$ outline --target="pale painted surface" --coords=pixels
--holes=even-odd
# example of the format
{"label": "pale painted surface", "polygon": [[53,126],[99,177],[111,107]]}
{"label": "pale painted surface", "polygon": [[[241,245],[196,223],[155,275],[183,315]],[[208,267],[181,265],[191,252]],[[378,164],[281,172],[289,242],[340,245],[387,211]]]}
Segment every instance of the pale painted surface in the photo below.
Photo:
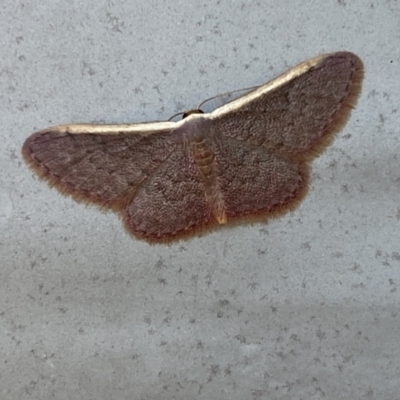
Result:
{"label": "pale painted surface", "polygon": [[[2,121],[0,155],[0,399],[207,399],[400,399],[400,159],[400,78],[400,6],[398,1],[214,1],[64,1],[44,0],[40,2],[3,0],[0,15],[0,97]],[[197,239],[166,246],[151,246],[126,235],[114,213],[105,214],[64,197],[37,180],[21,161],[20,148],[25,138],[34,131],[58,124],[94,122],[119,123],[163,120],[218,93],[263,83],[298,63],[324,52],[351,50],[364,61],[366,72],[362,94],[349,122],[326,152],[314,162],[310,193],[297,210],[266,224],[223,229]]]}

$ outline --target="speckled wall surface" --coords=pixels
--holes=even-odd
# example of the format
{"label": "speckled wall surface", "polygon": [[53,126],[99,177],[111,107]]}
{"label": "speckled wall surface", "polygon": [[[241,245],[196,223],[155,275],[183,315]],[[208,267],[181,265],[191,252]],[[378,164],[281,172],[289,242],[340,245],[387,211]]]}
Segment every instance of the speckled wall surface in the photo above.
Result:
{"label": "speckled wall surface", "polygon": [[[398,1],[207,1],[144,2],[140,1],[3,1],[0,11],[1,56],[0,61],[1,142],[0,147],[0,399],[131,399],[399,399],[400,388],[399,294],[400,272],[400,139],[399,118],[400,6]],[[151,245],[127,235],[116,215],[78,204],[39,181],[24,164],[19,153],[23,142],[35,130],[67,122],[136,122],[168,119],[173,113],[187,109],[216,94],[263,83],[308,57],[343,49],[356,53],[365,63],[365,79],[357,107],[331,146],[313,164],[310,192],[298,208],[280,218],[261,223],[213,231],[207,235],[167,245]]]}

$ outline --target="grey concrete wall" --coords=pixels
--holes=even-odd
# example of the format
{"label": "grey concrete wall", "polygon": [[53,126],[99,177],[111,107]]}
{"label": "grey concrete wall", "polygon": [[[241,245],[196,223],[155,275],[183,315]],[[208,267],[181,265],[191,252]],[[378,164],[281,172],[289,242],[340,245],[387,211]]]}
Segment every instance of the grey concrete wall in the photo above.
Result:
{"label": "grey concrete wall", "polygon": [[[0,108],[0,399],[9,399],[385,399],[400,399],[399,285],[400,281],[400,220],[399,115],[400,7],[398,1],[204,1],[53,1],[2,1],[0,12]],[[265,82],[297,63],[318,54],[340,50],[354,51],[365,62],[365,83],[356,110],[333,144],[314,163],[309,194],[296,210],[268,222],[214,231],[206,236],[172,244],[151,246],[126,234],[117,216],[63,197],[34,176],[21,159],[20,146],[33,131],[57,124],[72,122],[137,122],[165,119],[216,94]]]}

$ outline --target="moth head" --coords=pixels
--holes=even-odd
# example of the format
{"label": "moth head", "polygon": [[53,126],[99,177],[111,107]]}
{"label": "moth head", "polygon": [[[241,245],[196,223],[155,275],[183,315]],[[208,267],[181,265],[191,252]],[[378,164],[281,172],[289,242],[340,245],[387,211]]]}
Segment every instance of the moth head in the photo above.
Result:
{"label": "moth head", "polygon": [[182,119],[184,119],[188,117],[189,115],[196,114],[204,114],[204,113],[201,109],[197,108],[193,109],[191,109],[186,111],[182,113]]}
{"label": "moth head", "polygon": [[177,118],[178,117],[181,115],[182,115],[182,119],[184,119],[191,115],[196,114],[204,114],[204,113],[201,109],[197,108],[196,108],[175,114],[171,117],[170,117],[168,121],[172,121],[176,122],[178,121]]}

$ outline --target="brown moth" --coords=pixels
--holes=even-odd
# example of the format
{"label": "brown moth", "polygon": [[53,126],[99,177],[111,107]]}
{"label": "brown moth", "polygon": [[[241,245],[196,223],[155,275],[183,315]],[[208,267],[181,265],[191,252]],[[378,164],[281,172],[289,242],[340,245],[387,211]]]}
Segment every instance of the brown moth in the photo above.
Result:
{"label": "brown moth", "polygon": [[75,200],[94,203],[105,209],[112,209],[120,214],[128,232],[151,242],[168,241],[221,224],[275,215],[293,208],[303,197],[307,189],[310,161],[332,140],[334,135],[345,123],[360,91],[363,74],[362,61],[350,52],[337,52],[318,56],[300,64],[265,84],[207,114],[198,109],[187,112],[181,121],[110,125],[72,124],[52,127],[32,134],[23,145],[22,154],[27,164],[42,178],[61,192],[72,196]]}

